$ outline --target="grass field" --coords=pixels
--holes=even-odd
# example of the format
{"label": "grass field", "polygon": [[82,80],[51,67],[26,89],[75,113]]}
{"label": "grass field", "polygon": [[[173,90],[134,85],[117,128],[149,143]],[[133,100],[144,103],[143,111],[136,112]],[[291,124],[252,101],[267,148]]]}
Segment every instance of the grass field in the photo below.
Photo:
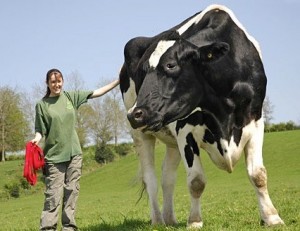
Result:
{"label": "grass field", "polygon": [[[269,192],[274,203],[286,225],[273,228],[267,228],[260,226],[260,221],[256,197],[253,189],[248,180],[243,159],[240,160],[233,173],[229,174],[218,169],[213,165],[204,152],[201,153],[207,179],[207,185],[202,200],[202,211],[204,222],[203,230],[293,230],[300,230],[300,130],[287,132],[269,133],[265,135],[264,150],[264,162],[268,172],[268,180]],[[140,190],[140,184],[135,184],[138,162],[136,155],[132,154],[111,164],[100,167],[93,172],[84,171],[81,183],[81,188],[77,213],[77,224],[81,230],[86,231],[102,230],[107,231],[116,230],[120,231],[171,230],[186,230],[186,221],[189,211],[189,195],[187,190],[185,172],[183,166],[179,167],[175,196],[175,211],[179,223],[176,227],[151,226],[149,218],[149,207],[146,194],[136,205]],[[0,230],[38,230],[40,215],[43,203],[43,189],[32,195],[0,202]],[[9,178],[10,173],[21,168],[21,161],[0,162],[0,188]],[[163,145],[158,145],[157,150],[157,172],[160,177],[160,164],[163,157],[164,149]]]}

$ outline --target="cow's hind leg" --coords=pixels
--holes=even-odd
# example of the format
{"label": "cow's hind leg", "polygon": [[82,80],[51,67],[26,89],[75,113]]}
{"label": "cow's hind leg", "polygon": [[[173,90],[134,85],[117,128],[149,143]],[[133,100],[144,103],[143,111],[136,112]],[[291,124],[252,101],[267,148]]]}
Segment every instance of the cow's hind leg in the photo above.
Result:
{"label": "cow's hind leg", "polygon": [[134,129],[133,133],[133,137],[139,157],[141,168],[142,178],[146,188],[149,198],[151,218],[152,225],[160,224],[164,224],[164,222],[159,207],[157,196],[158,190],[157,179],[155,174],[154,159],[154,151],[156,138],[150,135],[145,134]]}
{"label": "cow's hind leg", "polygon": [[246,159],[248,178],[249,176],[250,181],[254,187],[258,198],[258,203],[259,203],[261,219],[265,225],[269,226],[281,224],[284,224],[272,202],[269,195],[267,185],[267,173],[265,168],[263,164],[262,152],[263,136],[263,127],[262,130],[252,137],[252,138],[248,143],[245,148]]}
{"label": "cow's hind leg", "polygon": [[163,217],[166,225],[173,225],[177,223],[176,218],[174,212],[174,191],[177,173],[176,175],[176,171],[180,162],[181,158],[180,154],[178,149],[176,148],[167,147],[166,154],[163,164],[162,174],[162,178],[163,200]]}

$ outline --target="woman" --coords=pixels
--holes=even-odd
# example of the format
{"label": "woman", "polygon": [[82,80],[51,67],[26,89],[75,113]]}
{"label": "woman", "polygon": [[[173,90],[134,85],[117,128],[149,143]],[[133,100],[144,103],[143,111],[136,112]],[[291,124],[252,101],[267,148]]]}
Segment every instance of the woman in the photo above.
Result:
{"label": "woman", "polygon": [[62,73],[56,69],[52,69],[47,72],[46,78],[47,90],[46,95],[36,105],[35,130],[35,137],[31,142],[38,144],[42,137],[45,137],[44,153],[46,163],[44,169],[46,189],[45,194],[44,208],[41,215],[40,226],[40,230],[56,230],[57,226],[59,210],[61,201],[62,201],[62,222],[63,230],[76,230],[75,214],[76,204],[79,193],[79,180],[81,176],[82,160],[82,151],[80,145],[78,136],[75,129],[76,119],[76,110],[89,99],[101,96],[115,87],[119,84],[119,80],[115,80],[109,84],[94,91],[81,91],[67,92],[62,90],[64,82]]}

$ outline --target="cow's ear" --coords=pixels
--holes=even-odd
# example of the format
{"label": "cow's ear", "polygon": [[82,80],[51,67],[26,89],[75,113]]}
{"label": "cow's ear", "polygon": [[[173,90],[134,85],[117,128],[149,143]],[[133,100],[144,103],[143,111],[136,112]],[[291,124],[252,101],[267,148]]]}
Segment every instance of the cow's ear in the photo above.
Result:
{"label": "cow's ear", "polygon": [[219,42],[217,43],[212,43],[212,44],[200,47],[198,50],[200,54],[200,60],[204,62],[208,62],[215,61],[219,59],[225,55],[229,52],[230,48],[229,44],[228,44],[224,42]]}

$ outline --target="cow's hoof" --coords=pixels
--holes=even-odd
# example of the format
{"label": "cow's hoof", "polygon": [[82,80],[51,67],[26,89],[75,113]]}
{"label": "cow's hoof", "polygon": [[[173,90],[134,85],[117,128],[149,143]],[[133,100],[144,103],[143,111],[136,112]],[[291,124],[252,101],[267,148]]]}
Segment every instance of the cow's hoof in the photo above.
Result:
{"label": "cow's hoof", "polygon": [[278,216],[280,215],[270,215],[270,216],[266,218],[266,219],[261,222],[262,224],[263,225],[268,226],[283,225],[284,225],[284,221]]}
{"label": "cow's hoof", "polygon": [[203,222],[202,221],[200,222],[194,222],[190,223],[187,225],[187,229],[191,229],[191,230],[195,229],[199,229],[203,227]]}
{"label": "cow's hoof", "polygon": [[163,216],[159,216],[151,219],[151,224],[152,226],[159,225],[165,225],[165,223],[162,217]]}
{"label": "cow's hoof", "polygon": [[166,225],[168,225],[173,226],[178,224],[177,220],[174,218],[170,219],[164,219]]}

